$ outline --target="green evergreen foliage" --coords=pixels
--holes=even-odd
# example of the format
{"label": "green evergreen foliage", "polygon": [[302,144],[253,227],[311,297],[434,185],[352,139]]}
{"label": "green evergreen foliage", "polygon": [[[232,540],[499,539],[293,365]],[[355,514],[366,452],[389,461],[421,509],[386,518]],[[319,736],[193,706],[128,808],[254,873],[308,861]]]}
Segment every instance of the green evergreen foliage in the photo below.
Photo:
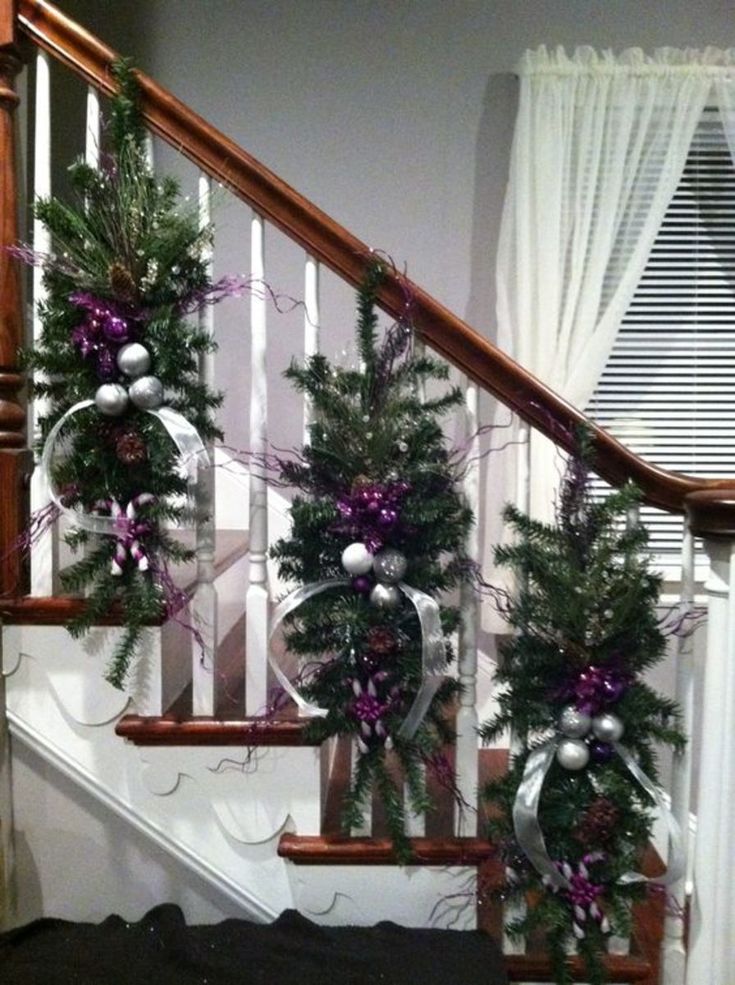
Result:
{"label": "green evergreen foliage", "polygon": [[[41,419],[41,446],[54,423],[77,401],[93,398],[101,382],[128,382],[114,363],[119,346],[95,334],[88,323],[92,303],[117,314],[129,325],[127,340],[142,343],[151,355],[151,372],[165,386],[165,403],[186,418],[204,440],[221,436],[211,415],[222,399],[198,382],[198,357],[214,347],[210,337],[186,321],[187,315],[216,298],[217,288],[209,279],[204,251],[211,241],[212,228],[200,228],[195,208],[180,202],[176,181],[157,178],[148,164],[135,75],[127,62],[118,62],[113,71],[121,90],[114,99],[97,170],[78,160],[70,168],[74,199],[69,203],[53,198],[36,201],[35,213],[52,233],[52,254],[31,259],[43,266],[47,298],[42,307],[43,331],[39,344],[25,355],[25,364],[33,375],[32,395],[49,400],[49,411]],[[61,575],[66,591],[88,593],[87,610],[68,627],[73,634],[82,634],[119,599],[127,627],[107,674],[108,681],[121,688],[147,621],[161,619],[169,602],[164,574],[168,565],[191,556],[164,531],[163,522],[184,520],[188,510],[171,499],[186,492],[186,482],[177,467],[177,448],[158,420],[131,404],[120,417],[106,417],[94,407],[75,413],[64,426],[65,454],[53,464],[53,482],[65,495],[65,504],[90,513],[100,501],[115,501],[123,507],[141,493],[152,493],[156,501],[146,507],[144,544],[152,569],[144,572],[129,558],[118,576],[111,573],[116,538],[106,535],[92,542],[84,531],[74,531],[69,538],[74,547],[87,543],[89,552]],[[138,454],[121,459],[119,443],[122,437],[133,443]],[[102,377],[99,360],[105,345],[112,369]],[[92,344],[89,352],[83,348],[80,333]]]}
{"label": "green evergreen foliage", "polygon": [[[345,547],[362,540],[374,553],[382,548],[398,549],[408,561],[404,582],[440,600],[462,577],[462,550],[472,517],[457,490],[455,471],[438,418],[460,402],[461,394],[456,388],[433,400],[421,401],[418,390],[425,381],[447,379],[447,366],[410,352],[410,327],[395,324],[380,342],[374,296],[385,271],[376,263],[358,295],[357,346],[361,369],[335,367],[322,355],[313,356],[302,366],[292,364],[285,376],[312,400],[317,419],[299,459],[281,463],[282,478],[298,490],[291,507],[292,532],[271,548],[283,578],[298,585],[347,577],[340,561]],[[439,690],[415,736],[408,740],[398,732],[421,682],[421,628],[414,608],[403,594],[396,610],[378,609],[369,600],[369,584],[360,591],[350,585],[332,588],[305,601],[287,620],[287,647],[303,661],[300,688],[306,698],[329,711],[327,717],[313,720],[310,730],[317,739],[349,734],[357,739],[361,750],[344,812],[344,828],[358,827],[368,795],[375,788],[383,801],[397,857],[406,859],[403,797],[389,766],[393,755],[401,765],[415,811],[422,811],[429,805],[421,765],[452,736],[445,713],[457,685],[448,679]],[[358,522],[345,516],[363,492],[368,499],[375,491],[398,490],[397,519],[376,545]],[[458,625],[458,612],[452,605],[440,605],[448,661],[453,658],[449,637]],[[356,709],[361,694],[383,706],[379,721],[362,722]]]}
{"label": "green evergreen foliage", "polygon": [[[496,549],[496,560],[517,575],[517,586],[507,616],[514,633],[506,643],[496,677],[501,686],[498,714],[480,730],[487,742],[512,727],[520,750],[513,759],[508,774],[486,786],[485,795],[491,806],[490,837],[501,845],[510,877],[502,896],[530,901],[526,916],[513,922],[508,930],[521,936],[536,932],[544,934],[552,956],[558,985],[572,981],[565,957],[568,944],[575,939],[573,901],[547,887],[516,841],[511,813],[530,753],[560,731],[560,714],[571,705],[590,714],[611,713],[625,726],[620,743],[634,754],[645,774],[656,781],[656,744],[683,748],[676,705],[651,689],[641,676],[662,658],[665,646],[656,611],[660,579],[649,570],[644,527],[625,522],[640,496],[631,485],[612,493],[602,502],[592,500],[588,470],[592,455],[586,436],[582,436],[580,457],[571,461],[564,480],[555,524],[538,523],[509,505],[504,516],[518,535],[516,544]],[[650,799],[627,769],[622,758],[611,750],[579,770],[569,770],[554,759],[545,780],[537,814],[550,858],[557,864],[569,863],[574,869],[587,858],[592,881],[602,889],[596,903],[607,922],[587,916],[578,948],[587,965],[588,980],[595,985],[606,980],[602,959],[608,934],[626,935],[630,928],[630,903],[646,895],[645,883],[619,883],[622,874],[640,869],[641,854],[651,834]],[[591,733],[584,738],[592,750],[596,739]]]}

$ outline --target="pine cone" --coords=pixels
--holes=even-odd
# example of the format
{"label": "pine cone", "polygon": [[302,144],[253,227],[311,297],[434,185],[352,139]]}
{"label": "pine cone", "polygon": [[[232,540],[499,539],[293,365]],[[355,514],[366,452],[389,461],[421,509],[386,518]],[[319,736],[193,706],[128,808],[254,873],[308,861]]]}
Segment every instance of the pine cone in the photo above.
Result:
{"label": "pine cone", "polygon": [[610,800],[604,797],[600,797],[593,801],[581,819],[574,832],[575,839],[587,846],[605,845],[613,839],[619,822],[620,811]]}
{"label": "pine cone", "polygon": [[129,430],[121,432],[117,438],[115,449],[118,459],[124,464],[129,466],[138,465],[147,460],[147,447],[145,442],[141,435],[135,431]]}
{"label": "pine cone", "polygon": [[135,299],[137,292],[135,281],[130,271],[122,264],[118,262],[113,262],[108,269],[108,277],[111,289],[117,298],[127,301],[131,301]]}
{"label": "pine cone", "polygon": [[366,639],[367,647],[376,654],[386,655],[394,651],[397,647],[398,642],[395,634],[390,628],[383,626],[376,626],[369,629]]}

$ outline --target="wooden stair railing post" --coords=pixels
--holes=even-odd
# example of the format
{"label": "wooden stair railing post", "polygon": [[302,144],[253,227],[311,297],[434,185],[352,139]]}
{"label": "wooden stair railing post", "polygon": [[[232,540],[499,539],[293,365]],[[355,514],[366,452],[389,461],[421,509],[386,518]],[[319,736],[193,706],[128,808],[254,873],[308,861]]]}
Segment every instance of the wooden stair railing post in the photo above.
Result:
{"label": "wooden stair railing post", "polygon": [[707,641],[704,685],[701,706],[703,726],[697,769],[699,783],[687,970],[686,985],[701,985],[705,982],[729,984],[733,979],[733,943],[735,936],[735,818],[732,805],[735,798],[735,596],[735,490],[693,492],[686,500],[692,534],[703,537],[712,567],[705,585],[708,601]]}
{"label": "wooden stair railing post", "polygon": [[27,525],[27,492],[26,483],[30,460],[26,447],[26,412],[18,397],[25,381],[18,364],[18,351],[23,341],[22,297],[18,262],[7,253],[6,247],[17,242],[18,234],[14,111],[19,101],[13,84],[22,64],[16,34],[16,3],[12,0],[0,0],[0,445],[0,594],[16,594],[27,589],[27,575],[20,553],[8,550]]}

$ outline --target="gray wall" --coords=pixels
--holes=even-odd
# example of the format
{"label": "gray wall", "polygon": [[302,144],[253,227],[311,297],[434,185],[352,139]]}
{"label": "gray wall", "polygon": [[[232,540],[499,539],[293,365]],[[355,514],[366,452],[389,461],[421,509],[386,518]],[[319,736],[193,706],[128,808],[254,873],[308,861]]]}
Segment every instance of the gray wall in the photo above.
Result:
{"label": "gray wall", "polygon": [[[735,3],[718,0],[536,0],[300,0],[61,0],[61,6],[118,50],[130,54],[140,66],[368,244],[387,253],[442,302],[492,338],[494,321],[494,254],[515,110],[516,84],[511,72],[523,50],[541,43],[606,47],[735,45]],[[234,445],[245,442],[247,409],[240,382],[248,367],[245,320],[233,302],[220,309],[218,334],[228,358],[220,360],[219,384],[230,392],[224,420]],[[248,268],[247,210],[226,208],[224,191],[219,202],[219,270],[233,272]],[[280,410],[290,402],[278,373],[300,347],[300,315],[271,318],[272,405]],[[342,349],[352,321],[350,295],[331,282],[326,283],[325,348],[330,355]],[[297,253],[273,236],[269,242],[271,286],[297,298],[303,293]],[[300,438],[294,414],[278,414],[272,438],[280,445],[291,445]],[[193,173],[179,168],[186,187],[193,188]],[[168,153],[159,154],[162,165],[178,168]]]}

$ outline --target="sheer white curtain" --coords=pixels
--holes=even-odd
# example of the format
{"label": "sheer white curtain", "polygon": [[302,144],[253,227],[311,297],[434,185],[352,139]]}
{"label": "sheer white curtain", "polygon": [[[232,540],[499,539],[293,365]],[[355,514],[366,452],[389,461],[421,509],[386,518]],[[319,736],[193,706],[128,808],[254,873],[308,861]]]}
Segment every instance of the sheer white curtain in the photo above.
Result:
{"label": "sheer white curtain", "polygon": [[[634,48],[617,55],[580,47],[572,55],[543,48],[525,54],[520,65],[520,99],[497,263],[499,345],[535,375],[580,409],[585,407],[607,360],[621,320],[639,280],[664,213],[682,173],[694,130],[710,93],[715,73],[722,73],[727,54],[710,49],[702,52],[662,49],[649,56]],[[553,445],[536,433],[531,434],[531,511],[538,518],[550,518],[558,473]],[[515,499],[512,480],[505,490],[506,499]]]}

